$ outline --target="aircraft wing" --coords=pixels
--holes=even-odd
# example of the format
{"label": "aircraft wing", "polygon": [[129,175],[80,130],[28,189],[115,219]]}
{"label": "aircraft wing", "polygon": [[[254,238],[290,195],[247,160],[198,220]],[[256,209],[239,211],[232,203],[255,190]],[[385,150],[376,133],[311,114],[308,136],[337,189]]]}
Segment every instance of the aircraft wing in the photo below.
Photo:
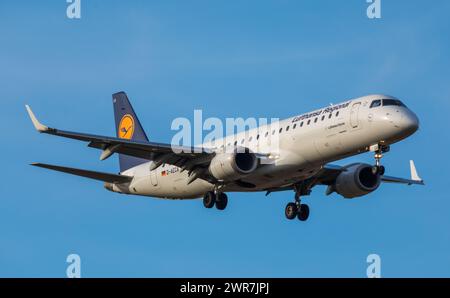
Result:
{"label": "aircraft wing", "polygon": [[73,168],[59,166],[40,163],[33,163],[30,165],[34,166],[53,170],[70,174],[84,177],[96,180],[113,183],[125,183],[130,181],[134,178],[130,176],[112,174],[87,170],[84,170]]}
{"label": "aircraft wing", "polygon": [[383,175],[381,178],[382,182],[397,183],[407,184],[410,185],[415,184],[424,185],[424,181],[420,178],[418,174],[413,160],[410,160],[410,166],[411,178],[409,179],[387,176]]}
{"label": "aircraft wing", "polygon": [[287,190],[291,191],[294,190],[294,186],[298,183],[302,183],[303,185],[307,185],[308,188],[312,188],[316,185],[330,185],[334,182],[337,177],[341,172],[346,171],[346,167],[339,166],[337,165],[327,164],[320,169],[316,174],[309,178],[305,180],[300,181],[287,185],[281,186],[283,187],[278,187],[266,189],[266,196],[273,192],[287,191]]}
{"label": "aircraft wing", "polygon": [[[336,165],[330,164],[326,164],[313,176],[303,181],[299,181],[299,183],[302,182],[312,188],[316,185],[332,185],[339,174],[347,170],[347,167]],[[411,177],[410,179],[391,176],[381,175],[381,182],[392,183],[397,183],[411,185],[415,184],[420,185],[424,185],[424,181],[420,178],[418,174],[413,160],[410,160],[410,167]],[[290,190],[294,190],[294,183],[291,185],[286,185],[282,187],[267,189],[265,190],[267,191],[266,195],[275,192]],[[328,189],[327,194],[331,193],[331,188]]]}
{"label": "aircraft wing", "polygon": [[100,159],[103,160],[109,157],[114,153],[118,153],[155,161],[153,170],[163,163],[165,163],[181,167],[184,169],[189,170],[195,166],[204,163],[209,163],[215,153],[205,148],[178,146],[168,144],[152,142],[146,142],[132,141],[115,137],[111,137],[95,135],[61,130],[49,127],[44,125],[39,122],[29,106],[27,104],[26,108],[34,126],[38,132],[88,142],[89,147],[95,148],[103,150]]}
{"label": "aircraft wing", "polygon": [[[424,185],[424,181],[420,178],[418,174],[413,160],[410,160],[410,171],[411,179],[384,175],[381,176],[381,182],[398,183],[411,185],[413,184]],[[341,171],[346,171],[346,167],[342,167],[337,165],[327,164],[323,168],[317,175],[318,180],[322,182],[321,184],[325,184],[328,185],[330,181],[334,180]]]}
{"label": "aircraft wing", "polygon": [[[384,175],[381,176],[381,182],[398,183],[411,185],[414,184],[424,185],[424,181],[420,178],[418,174],[413,160],[410,160],[410,169],[411,177],[410,179]],[[320,181],[326,182],[331,180],[334,180],[341,171],[345,171],[347,168],[335,165],[329,164],[325,165],[320,173],[318,173]],[[322,184],[328,184],[324,183]]]}

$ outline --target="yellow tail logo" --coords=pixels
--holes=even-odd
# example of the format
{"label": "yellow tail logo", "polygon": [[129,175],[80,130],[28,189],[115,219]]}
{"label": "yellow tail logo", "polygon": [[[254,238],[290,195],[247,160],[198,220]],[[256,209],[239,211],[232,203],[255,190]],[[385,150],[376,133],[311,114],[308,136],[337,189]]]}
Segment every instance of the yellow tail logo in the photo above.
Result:
{"label": "yellow tail logo", "polygon": [[134,133],[135,126],[135,122],[133,118],[130,114],[125,114],[122,118],[119,125],[118,133],[118,137],[122,139],[126,139],[128,140],[132,138]]}

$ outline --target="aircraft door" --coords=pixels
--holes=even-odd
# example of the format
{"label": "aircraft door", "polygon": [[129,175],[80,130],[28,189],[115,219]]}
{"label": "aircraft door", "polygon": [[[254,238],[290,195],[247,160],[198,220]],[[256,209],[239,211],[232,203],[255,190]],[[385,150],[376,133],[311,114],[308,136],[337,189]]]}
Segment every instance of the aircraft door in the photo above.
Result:
{"label": "aircraft door", "polygon": [[357,128],[359,124],[359,120],[358,116],[360,107],[361,106],[361,102],[358,102],[353,104],[350,113],[350,123],[352,128]]}

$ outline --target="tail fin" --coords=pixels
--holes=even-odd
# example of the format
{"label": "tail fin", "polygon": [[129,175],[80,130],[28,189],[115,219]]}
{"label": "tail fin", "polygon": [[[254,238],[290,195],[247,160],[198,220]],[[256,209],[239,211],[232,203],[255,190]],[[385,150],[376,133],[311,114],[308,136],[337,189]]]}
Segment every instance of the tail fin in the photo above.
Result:
{"label": "tail fin", "polygon": [[[148,142],[148,139],[141,125],[139,120],[132,107],[125,92],[119,92],[112,95],[113,99],[114,112],[117,137],[124,139],[144,142]],[[125,155],[119,154],[120,171],[122,172],[128,169],[148,161],[148,160]]]}

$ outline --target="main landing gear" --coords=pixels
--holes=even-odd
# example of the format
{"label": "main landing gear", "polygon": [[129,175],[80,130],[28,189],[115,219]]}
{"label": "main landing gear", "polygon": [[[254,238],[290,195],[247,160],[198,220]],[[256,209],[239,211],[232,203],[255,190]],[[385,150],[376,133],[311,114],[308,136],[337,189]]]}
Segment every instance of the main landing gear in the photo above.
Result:
{"label": "main landing gear", "polygon": [[285,214],[287,218],[291,220],[295,218],[296,216],[301,221],[305,221],[308,219],[309,215],[309,206],[306,204],[297,204],[297,202],[295,203],[291,202],[289,203],[288,203],[285,209]]}
{"label": "main landing gear", "polygon": [[219,192],[210,191],[205,194],[205,195],[203,199],[203,203],[206,208],[211,208],[215,205],[218,210],[223,210],[226,208],[228,201],[227,195],[225,193]]}
{"label": "main landing gear", "polygon": [[385,167],[381,165],[381,158],[383,157],[383,153],[385,153],[389,152],[390,148],[390,146],[377,144],[377,145],[372,146],[370,149],[375,152],[374,156],[375,160],[375,164],[372,168],[372,173],[376,175],[376,174],[383,175],[385,172]]}
{"label": "main landing gear", "polygon": [[305,221],[308,219],[310,211],[309,206],[305,204],[301,204],[301,201],[300,196],[305,194],[306,195],[310,193],[309,189],[304,187],[304,185],[299,185],[301,186],[294,186],[295,194],[295,202],[291,202],[286,205],[285,211],[285,215],[287,219],[291,220],[295,218],[296,217],[301,221]]}

